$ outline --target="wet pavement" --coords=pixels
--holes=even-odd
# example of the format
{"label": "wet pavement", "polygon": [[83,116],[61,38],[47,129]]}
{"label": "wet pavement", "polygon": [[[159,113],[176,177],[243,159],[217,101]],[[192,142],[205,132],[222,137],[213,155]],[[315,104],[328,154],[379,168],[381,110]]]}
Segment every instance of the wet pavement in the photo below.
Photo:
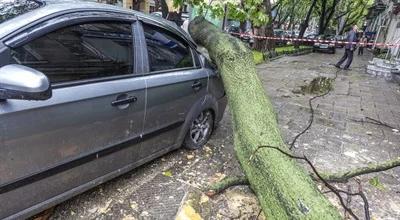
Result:
{"label": "wet pavement", "polygon": [[[276,109],[280,128],[286,141],[290,142],[296,134],[306,127],[310,116],[308,101],[313,95],[299,93],[299,89],[317,77],[333,77],[338,73],[331,93],[314,101],[315,117],[311,129],[298,139],[294,152],[307,155],[321,172],[342,171],[366,165],[372,162],[379,162],[400,156],[400,133],[388,127],[358,122],[368,117],[376,119],[393,127],[400,128],[400,87],[396,84],[365,74],[365,66],[371,57],[355,57],[351,71],[337,71],[331,64],[338,60],[343,51],[338,49],[336,54],[312,54],[294,57],[286,57],[258,66],[259,75]],[[234,155],[233,149],[231,116],[228,109],[218,128],[205,148],[193,151],[181,149],[172,152],[158,159],[63,203],[56,207],[51,219],[200,219],[256,219],[259,212],[259,206],[256,198],[247,186],[232,187],[225,192],[210,198],[201,193],[208,185],[227,176],[242,175],[240,167]],[[375,219],[400,219],[400,167],[384,172],[366,175],[359,178],[369,202],[371,215]],[[358,198],[353,198],[350,205],[362,219],[362,201]],[[358,186],[352,181],[347,185],[338,185],[346,190],[348,186],[355,192]],[[336,198],[327,192],[328,198],[335,204],[339,204]]]}

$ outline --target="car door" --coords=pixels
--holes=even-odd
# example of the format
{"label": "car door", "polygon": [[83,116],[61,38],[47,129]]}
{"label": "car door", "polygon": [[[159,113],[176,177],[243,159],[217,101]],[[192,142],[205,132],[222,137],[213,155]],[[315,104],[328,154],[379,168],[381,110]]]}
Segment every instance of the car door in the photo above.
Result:
{"label": "car door", "polygon": [[200,101],[205,95],[207,90],[208,76],[208,72],[202,69],[195,51],[191,48],[185,40],[163,28],[149,23],[143,23],[143,31],[146,44],[147,52],[144,56],[148,58],[149,69],[146,75],[147,92],[146,115],[144,131],[145,138],[141,145],[141,151],[142,155],[151,155],[158,151],[166,151],[175,145],[181,126],[185,120],[189,110],[193,107],[194,103]]}
{"label": "car door", "polygon": [[42,72],[48,77],[52,85],[53,96],[45,101],[8,100],[0,102],[0,120],[1,124],[0,137],[0,199],[1,203],[0,218],[8,216],[54,197],[60,199],[60,195],[70,190],[75,190],[83,185],[122,168],[138,160],[135,148],[139,142],[143,127],[145,100],[145,81],[143,77],[135,77],[134,52],[131,21],[102,20],[98,17],[70,25],[73,20],[73,15],[69,15],[68,26],[58,23],[55,30],[43,33],[38,37],[22,44],[9,48],[10,62],[27,66]]}

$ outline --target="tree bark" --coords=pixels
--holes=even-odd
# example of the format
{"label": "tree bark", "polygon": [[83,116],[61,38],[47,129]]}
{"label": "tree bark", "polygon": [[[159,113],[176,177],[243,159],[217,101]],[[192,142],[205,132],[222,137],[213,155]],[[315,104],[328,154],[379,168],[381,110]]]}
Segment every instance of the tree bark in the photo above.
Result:
{"label": "tree bark", "polygon": [[319,23],[318,34],[323,34],[325,30],[324,29],[325,20],[326,14],[326,0],[322,0],[321,10],[321,14],[319,19]]}
{"label": "tree bark", "polygon": [[209,54],[219,68],[227,95],[230,109],[233,117],[234,131],[234,150],[244,172],[259,200],[262,208],[268,219],[341,219],[339,212],[320,192],[311,178],[296,162],[275,149],[264,148],[259,150],[254,154],[260,145],[266,145],[277,146],[284,150],[288,149],[281,136],[273,108],[258,77],[251,51],[239,40],[224,33],[203,18],[198,16],[189,24],[189,32],[196,42],[208,49]]}
{"label": "tree bark", "polygon": [[[272,14],[272,8],[270,0],[264,0],[263,2],[265,9],[266,12],[268,16],[268,21],[265,27],[265,36],[269,37],[273,37],[274,35],[273,31]],[[271,39],[267,41],[266,49],[270,51],[274,49],[275,45],[275,44],[274,40]]]}
{"label": "tree bark", "polygon": [[[264,52],[268,50],[267,47],[267,40],[263,39],[255,38],[254,47],[255,50],[259,51]],[[262,27],[258,27],[254,28],[255,33],[254,34],[258,36],[266,36],[265,31],[265,26],[260,26]]]}
{"label": "tree bark", "polygon": [[329,26],[329,24],[331,20],[336,9],[336,7],[340,1],[341,0],[333,0],[331,7],[327,8],[327,2],[326,0],[322,0],[321,12],[320,16],[319,25],[319,34],[324,34],[326,30]]}
{"label": "tree bark", "polygon": [[168,4],[167,6],[166,0],[160,0],[161,2],[162,17],[165,18],[167,18],[169,11]]}
{"label": "tree bark", "polygon": [[[268,21],[267,24],[260,27],[256,27],[255,29],[256,33],[255,34],[259,36],[263,36],[272,37],[274,36],[273,29],[273,21],[272,14],[271,9],[272,11],[270,0],[263,0],[263,5],[266,13],[268,17]],[[265,52],[273,50],[275,46],[275,41],[270,39],[269,40],[256,38],[254,44],[254,49],[259,50],[257,51]]]}
{"label": "tree bark", "polygon": [[154,0],[155,6],[155,10],[156,12],[160,10],[160,0]]}
{"label": "tree bark", "polygon": [[327,15],[326,20],[324,26],[324,30],[326,30],[329,26],[329,24],[333,16],[336,9],[337,4],[341,1],[339,0],[334,0],[332,7],[328,10],[328,17]]}
{"label": "tree bark", "polygon": [[311,16],[313,10],[316,4],[317,0],[313,0],[313,1],[307,13],[306,17],[300,26],[299,38],[303,38],[305,32],[308,27],[309,20]]}
{"label": "tree bark", "polygon": [[[240,28],[241,32],[245,33],[246,31],[246,22],[247,22],[245,19],[244,21],[240,21]],[[240,4],[242,9],[244,10],[245,6],[244,4],[244,0],[241,0],[241,3]]]}
{"label": "tree bark", "polygon": [[220,181],[213,184],[207,189],[206,190],[206,194],[211,197],[222,192],[226,189],[233,186],[244,185],[249,185],[249,183],[246,177],[244,176],[237,176],[233,177],[226,177]]}

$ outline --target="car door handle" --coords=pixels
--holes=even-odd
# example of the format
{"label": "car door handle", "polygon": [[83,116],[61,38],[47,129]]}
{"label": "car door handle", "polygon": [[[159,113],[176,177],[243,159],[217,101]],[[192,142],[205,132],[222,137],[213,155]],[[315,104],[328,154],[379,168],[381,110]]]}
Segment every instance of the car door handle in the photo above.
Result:
{"label": "car door handle", "polygon": [[127,104],[132,103],[137,101],[137,98],[134,96],[130,96],[126,97],[128,98],[118,99],[112,102],[111,103],[112,106],[118,106]]}
{"label": "car door handle", "polygon": [[192,84],[192,88],[196,91],[200,90],[202,86],[202,83],[200,81],[196,81]]}

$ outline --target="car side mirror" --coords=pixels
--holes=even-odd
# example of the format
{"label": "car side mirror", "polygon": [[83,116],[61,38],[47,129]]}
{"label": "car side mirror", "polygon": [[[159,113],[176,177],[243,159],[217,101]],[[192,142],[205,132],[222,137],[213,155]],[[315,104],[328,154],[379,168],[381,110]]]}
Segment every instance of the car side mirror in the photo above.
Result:
{"label": "car side mirror", "polygon": [[12,99],[33,100],[47,100],[52,96],[52,92],[48,78],[42,73],[34,69],[24,66],[16,64],[10,64],[0,68],[0,100]]}

